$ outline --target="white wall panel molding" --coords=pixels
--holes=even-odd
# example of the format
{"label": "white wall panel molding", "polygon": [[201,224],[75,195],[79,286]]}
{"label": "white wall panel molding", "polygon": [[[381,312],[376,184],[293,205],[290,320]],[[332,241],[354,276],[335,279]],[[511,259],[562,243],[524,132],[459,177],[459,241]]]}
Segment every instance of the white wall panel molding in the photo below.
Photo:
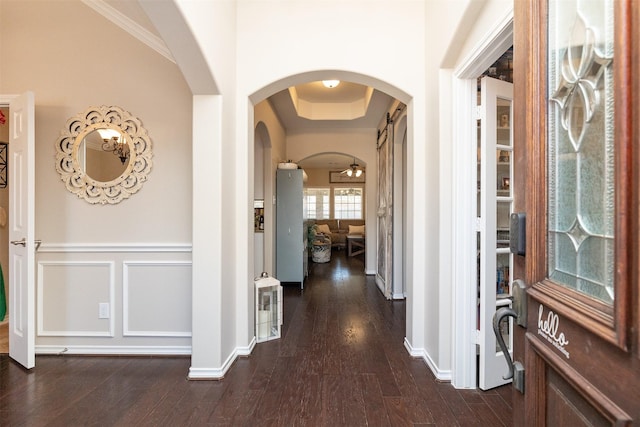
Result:
{"label": "white wall panel molding", "polygon": [[123,261],[123,292],[122,296],[123,330],[123,336],[170,337],[191,337],[192,311],[191,307],[192,291],[192,261],[169,260],[157,261]]}
{"label": "white wall panel molding", "polygon": [[191,346],[91,346],[71,345],[67,346],[63,345],[35,345],[35,354],[60,355],[66,354],[71,355],[167,355],[191,355]]}
{"label": "white wall panel molding", "polygon": [[192,245],[189,243],[157,243],[153,244],[141,243],[116,243],[112,244],[106,243],[86,243],[80,244],[58,243],[43,243],[38,250],[38,253],[137,253],[192,253]]}
{"label": "white wall panel molding", "polygon": [[[115,263],[111,261],[39,261],[37,279],[37,336],[93,337],[114,337],[114,327]],[[107,318],[99,318],[99,305],[102,303],[109,305],[106,311]]]}
{"label": "white wall panel molding", "polygon": [[438,368],[436,364],[425,349],[421,349],[413,348],[411,344],[405,336],[404,345],[411,356],[414,357],[423,359],[435,376],[437,380],[442,381],[451,381],[452,375],[451,370],[442,370]]}

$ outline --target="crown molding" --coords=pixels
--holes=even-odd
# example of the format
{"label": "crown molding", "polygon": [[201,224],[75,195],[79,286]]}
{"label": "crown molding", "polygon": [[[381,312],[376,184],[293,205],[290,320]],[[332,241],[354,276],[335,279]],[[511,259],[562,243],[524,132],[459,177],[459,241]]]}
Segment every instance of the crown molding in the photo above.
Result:
{"label": "crown molding", "polygon": [[163,40],[143,27],[102,0],[80,0],[86,5],[116,25],[172,62],[175,63],[175,60]]}

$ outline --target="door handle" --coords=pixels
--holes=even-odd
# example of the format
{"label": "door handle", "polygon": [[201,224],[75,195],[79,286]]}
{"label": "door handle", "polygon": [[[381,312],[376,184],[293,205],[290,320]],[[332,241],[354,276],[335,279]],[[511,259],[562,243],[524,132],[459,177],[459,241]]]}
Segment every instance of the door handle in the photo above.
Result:
{"label": "door handle", "polygon": [[26,240],[27,239],[23,238],[20,240],[13,240],[9,242],[14,245],[21,246],[25,247],[26,245]]}
{"label": "door handle", "polygon": [[496,339],[502,351],[507,363],[509,371],[507,375],[503,376],[503,379],[507,380],[513,378],[513,386],[522,393],[524,393],[524,367],[521,363],[517,361],[514,364],[506,344],[502,335],[500,332],[500,322],[506,317],[511,317],[518,318],[518,313],[510,307],[502,307],[496,311],[493,317],[493,328]]}
{"label": "door handle", "polygon": [[[13,240],[9,242],[14,245],[26,247],[26,240],[27,239],[23,238],[20,240]],[[41,245],[42,244],[42,240],[34,240],[35,246],[35,250],[37,251]]]}

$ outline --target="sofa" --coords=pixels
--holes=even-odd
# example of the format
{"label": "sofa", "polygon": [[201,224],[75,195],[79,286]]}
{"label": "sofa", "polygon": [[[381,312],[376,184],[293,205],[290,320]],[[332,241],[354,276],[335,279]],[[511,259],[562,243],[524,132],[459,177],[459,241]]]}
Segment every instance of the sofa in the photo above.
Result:
{"label": "sofa", "polygon": [[346,236],[350,234],[350,230],[355,234],[363,235],[365,234],[364,230],[365,220],[347,219],[327,219],[325,220],[315,220],[314,223],[317,227],[317,231],[326,234],[330,237],[332,243],[332,247],[337,248],[345,248],[346,244]]}

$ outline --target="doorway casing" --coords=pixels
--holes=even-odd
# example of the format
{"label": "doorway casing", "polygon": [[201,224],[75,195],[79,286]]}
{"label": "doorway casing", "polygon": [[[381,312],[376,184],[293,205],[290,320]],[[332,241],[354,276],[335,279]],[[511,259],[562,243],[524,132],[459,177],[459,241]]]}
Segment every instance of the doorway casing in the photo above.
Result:
{"label": "doorway casing", "polygon": [[497,22],[490,32],[483,38],[454,71],[453,94],[453,111],[457,112],[452,121],[454,146],[458,148],[453,167],[456,172],[453,176],[454,200],[454,228],[453,232],[454,246],[454,259],[459,261],[452,263],[453,292],[452,303],[453,320],[452,361],[452,384],[457,388],[477,388],[476,346],[478,341],[477,332],[477,297],[476,282],[477,266],[476,243],[477,219],[475,213],[476,209],[477,185],[475,172],[477,168],[477,130],[476,126],[477,78],[513,44],[513,7]]}

